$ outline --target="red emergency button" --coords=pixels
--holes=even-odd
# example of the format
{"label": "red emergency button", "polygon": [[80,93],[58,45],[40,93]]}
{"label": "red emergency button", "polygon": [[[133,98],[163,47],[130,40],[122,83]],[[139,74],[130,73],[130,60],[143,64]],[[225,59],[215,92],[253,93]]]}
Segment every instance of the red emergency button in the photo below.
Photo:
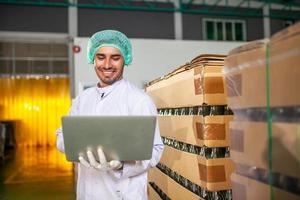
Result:
{"label": "red emergency button", "polygon": [[81,50],[80,46],[76,45],[74,45],[73,48],[73,52],[75,53],[79,53]]}

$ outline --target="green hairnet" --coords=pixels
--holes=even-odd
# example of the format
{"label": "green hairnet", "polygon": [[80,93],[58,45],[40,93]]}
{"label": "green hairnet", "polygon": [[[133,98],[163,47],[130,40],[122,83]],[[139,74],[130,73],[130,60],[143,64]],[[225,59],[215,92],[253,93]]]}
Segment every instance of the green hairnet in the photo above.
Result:
{"label": "green hairnet", "polygon": [[95,55],[99,48],[103,47],[104,46],[110,46],[119,49],[124,59],[124,61],[125,65],[129,65],[131,63],[132,59],[132,47],[130,41],[127,37],[127,36],[120,32],[115,30],[104,30],[96,33],[89,39],[87,49],[87,59],[89,64],[93,64]]}

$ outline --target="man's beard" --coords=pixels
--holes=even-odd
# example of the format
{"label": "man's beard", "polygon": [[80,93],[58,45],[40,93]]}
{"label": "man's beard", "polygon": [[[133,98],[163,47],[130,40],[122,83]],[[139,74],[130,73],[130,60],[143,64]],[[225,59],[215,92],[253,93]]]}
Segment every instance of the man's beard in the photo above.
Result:
{"label": "man's beard", "polygon": [[118,81],[122,79],[123,75],[123,70],[125,68],[122,68],[122,70],[120,72],[119,76],[112,79],[108,79],[110,78],[106,79],[104,76],[104,79],[99,76],[100,80],[100,85],[101,83],[107,85],[111,85]]}

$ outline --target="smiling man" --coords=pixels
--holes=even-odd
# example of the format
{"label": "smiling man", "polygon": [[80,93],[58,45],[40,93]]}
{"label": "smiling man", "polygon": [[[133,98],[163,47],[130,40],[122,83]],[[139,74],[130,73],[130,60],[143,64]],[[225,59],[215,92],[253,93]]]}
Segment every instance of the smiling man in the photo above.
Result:
{"label": "smiling man", "polygon": [[[98,84],[94,87],[87,89],[77,96],[73,102],[70,110],[69,115],[157,115],[156,108],[149,96],[139,89],[123,78],[123,74],[124,66],[130,64],[132,60],[132,47],[128,38],[122,32],[111,30],[105,30],[96,33],[89,39],[87,53],[87,59],[89,64],[94,64],[95,71],[99,79]],[[150,160],[136,161],[126,162],[114,160],[107,162],[102,149],[98,149],[99,162],[95,160],[94,154],[90,151],[87,152],[87,160],[80,156],[79,158],[80,162],[78,166],[77,200],[112,200],[116,199],[133,200],[147,200],[147,171],[159,162],[163,149],[163,144],[161,140],[158,125],[156,125],[152,157]],[[57,148],[64,153],[64,146],[62,128],[56,131],[57,137]]]}

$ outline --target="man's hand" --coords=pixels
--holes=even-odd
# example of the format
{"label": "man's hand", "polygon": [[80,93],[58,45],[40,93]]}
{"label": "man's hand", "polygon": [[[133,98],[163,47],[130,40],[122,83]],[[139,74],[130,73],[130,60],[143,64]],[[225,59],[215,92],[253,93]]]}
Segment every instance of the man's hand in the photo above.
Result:
{"label": "man's hand", "polygon": [[91,167],[101,171],[116,170],[120,169],[123,167],[123,163],[117,160],[113,160],[109,162],[107,162],[106,158],[102,149],[98,147],[97,151],[99,159],[99,162],[97,162],[92,152],[89,149],[87,152],[88,161],[86,160],[81,156],[79,156],[79,159],[80,163],[86,167],[91,168]]}

